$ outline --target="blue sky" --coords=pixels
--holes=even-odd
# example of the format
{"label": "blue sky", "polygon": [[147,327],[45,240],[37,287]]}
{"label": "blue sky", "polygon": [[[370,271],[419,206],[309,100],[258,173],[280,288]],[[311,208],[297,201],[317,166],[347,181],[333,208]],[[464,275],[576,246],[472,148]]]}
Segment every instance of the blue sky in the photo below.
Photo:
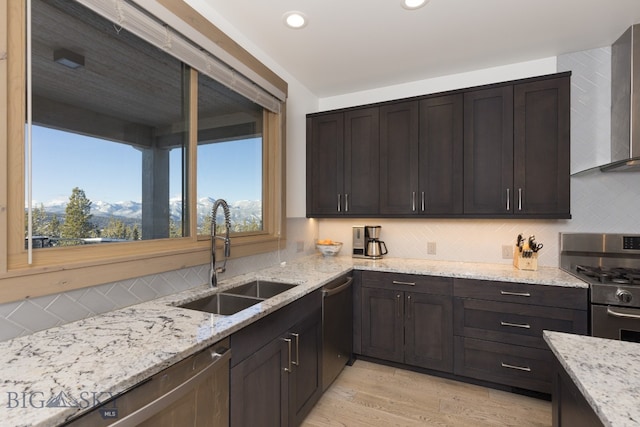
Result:
{"label": "blue sky", "polygon": [[[110,202],[129,201],[141,201],[141,152],[128,145],[115,143],[75,134],[33,126],[33,199],[38,203],[45,203],[54,200],[67,200],[73,187],[81,187],[90,200]],[[223,197],[230,202],[238,200],[260,200],[261,165],[259,159],[260,139],[253,139],[240,142],[211,144],[201,148],[198,169],[199,198],[205,194],[215,198]],[[181,192],[180,173],[172,173],[170,185],[170,197],[177,197]],[[177,150],[171,154],[170,171],[179,171],[181,159]]]}

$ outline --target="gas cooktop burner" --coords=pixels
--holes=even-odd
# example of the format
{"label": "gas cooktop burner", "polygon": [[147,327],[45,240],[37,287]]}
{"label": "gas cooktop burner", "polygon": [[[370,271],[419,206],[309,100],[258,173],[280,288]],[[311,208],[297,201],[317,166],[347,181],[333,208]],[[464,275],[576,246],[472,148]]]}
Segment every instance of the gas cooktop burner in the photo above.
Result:
{"label": "gas cooktop burner", "polygon": [[611,283],[627,285],[640,285],[640,269],[619,267],[620,268],[611,268],[596,266],[588,266],[576,265],[576,271],[578,274],[597,279],[598,282],[603,283]]}

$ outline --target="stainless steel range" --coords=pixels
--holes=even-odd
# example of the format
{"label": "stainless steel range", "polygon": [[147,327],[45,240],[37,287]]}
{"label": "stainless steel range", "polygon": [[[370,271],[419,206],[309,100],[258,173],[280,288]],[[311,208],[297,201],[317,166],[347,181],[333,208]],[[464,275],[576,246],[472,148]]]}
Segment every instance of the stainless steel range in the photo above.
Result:
{"label": "stainless steel range", "polygon": [[636,342],[640,342],[640,235],[626,234],[565,233],[561,233],[561,244],[560,261],[562,269],[590,283],[591,323],[591,332],[593,336]]}

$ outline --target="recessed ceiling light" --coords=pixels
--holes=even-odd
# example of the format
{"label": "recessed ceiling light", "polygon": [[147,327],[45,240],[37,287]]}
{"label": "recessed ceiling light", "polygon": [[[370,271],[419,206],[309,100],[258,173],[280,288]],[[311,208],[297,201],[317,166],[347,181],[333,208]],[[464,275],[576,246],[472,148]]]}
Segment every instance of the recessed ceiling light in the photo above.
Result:
{"label": "recessed ceiling light", "polygon": [[402,0],[401,3],[402,7],[406,9],[411,10],[417,9],[425,5],[430,1],[428,0]]}
{"label": "recessed ceiling light", "polygon": [[302,28],[307,25],[307,18],[303,13],[295,11],[291,11],[284,14],[284,21],[287,26],[294,29],[298,29]]}

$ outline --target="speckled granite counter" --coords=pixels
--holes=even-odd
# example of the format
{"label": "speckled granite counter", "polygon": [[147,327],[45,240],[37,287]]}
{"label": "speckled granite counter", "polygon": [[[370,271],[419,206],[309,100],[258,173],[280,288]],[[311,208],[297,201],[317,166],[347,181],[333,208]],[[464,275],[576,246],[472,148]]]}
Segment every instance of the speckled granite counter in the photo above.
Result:
{"label": "speckled granite counter", "polygon": [[[383,271],[541,284],[555,286],[588,287],[584,282],[556,268],[541,268],[535,272],[518,270],[509,265],[500,265],[403,259],[357,260],[344,256],[328,258],[315,255],[296,260],[283,267],[275,267],[221,281],[218,289],[214,290],[206,286],[201,287],[8,341],[0,343],[0,397],[0,424],[10,426],[49,426],[59,424],[94,405],[94,397],[102,401],[125,390],[169,366],[210,345],[287,304],[311,292],[352,269]],[[295,287],[277,296],[230,316],[221,316],[179,308],[175,306],[246,282],[255,278],[296,283]],[[46,407],[49,400],[61,394],[78,405]]]}
{"label": "speckled granite counter", "polygon": [[636,343],[555,332],[544,331],[544,339],[596,414],[605,426],[620,427],[640,425],[640,344]]}

